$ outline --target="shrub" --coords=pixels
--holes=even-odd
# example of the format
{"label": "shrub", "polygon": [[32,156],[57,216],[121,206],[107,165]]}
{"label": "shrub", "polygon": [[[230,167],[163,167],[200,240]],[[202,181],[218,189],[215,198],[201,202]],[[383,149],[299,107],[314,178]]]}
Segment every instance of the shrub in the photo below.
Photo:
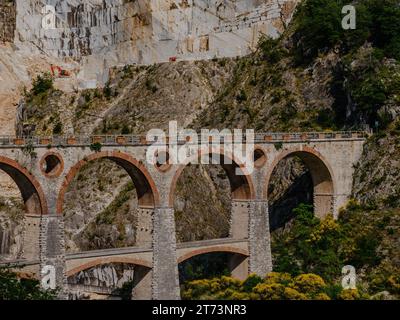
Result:
{"label": "shrub", "polygon": [[111,89],[109,84],[107,84],[103,89],[103,93],[106,98],[109,99],[111,98],[112,94],[112,89]]}
{"label": "shrub", "polygon": [[33,86],[31,91],[33,95],[38,95],[46,92],[52,89],[53,89],[53,79],[49,73],[44,73],[46,74],[38,75],[37,77],[33,82]]}
{"label": "shrub", "polygon": [[58,135],[62,133],[62,124],[61,122],[57,122],[53,129],[53,133],[54,135]]}
{"label": "shrub", "polygon": [[261,51],[263,59],[272,64],[276,64],[277,63],[282,59],[284,58],[286,53],[280,45],[280,43],[279,39],[274,39],[267,37],[264,37],[260,38],[258,46]]}
{"label": "shrub", "polygon": [[246,101],[248,99],[247,96],[247,95],[244,89],[241,89],[238,95],[236,96],[236,100],[240,103]]}
{"label": "shrub", "polygon": [[130,134],[131,132],[131,130],[128,125],[124,124],[121,131],[121,134],[126,135]]}
{"label": "shrub", "polygon": [[242,284],[243,290],[246,292],[251,292],[255,286],[263,281],[262,278],[255,274],[252,274],[248,276],[248,277]]}
{"label": "shrub", "polygon": [[51,300],[55,298],[56,292],[51,290],[47,291],[42,289],[38,280],[27,277],[21,278],[14,272],[7,268],[0,267],[0,300]]}
{"label": "shrub", "polygon": [[325,282],[320,276],[313,274],[302,274],[294,278],[293,283],[293,288],[294,288],[300,292],[305,292],[310,295],[315,295],[319,293],[326,288],[326,286]]}
{"label": "shrub", "polygon": [[98,142],[94,143],[90,145],[90,150],[96,152],[100,152],[102,148],[102,144]]}

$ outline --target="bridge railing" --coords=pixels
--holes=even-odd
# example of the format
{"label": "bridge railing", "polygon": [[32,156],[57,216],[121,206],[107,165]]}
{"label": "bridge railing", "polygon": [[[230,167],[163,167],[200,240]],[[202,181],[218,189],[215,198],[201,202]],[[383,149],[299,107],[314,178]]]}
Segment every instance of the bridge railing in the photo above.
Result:
{"label": "bridge railing", "polygon": [[341,131],[339,132],[308,132],[286,133],[257,133],[255,138],[256,142],[264,142],[269,141],[273,142],[286,141],[298,141],[321,140],[342,140],[363,139],[367,137],[370,133],[363,131]]}
{"label": "bridge railing", "polygon": [[[36,136],[32,137],[24,137],[0,136],[0,147],[25,147],[30,146],[34,147],[75,146],[89,146],[97,143],[106,146],[131,145],[136,146],[152,144],[146,140],[146,136],[138,135],[93,135],[91,136],[62,136],[40,137]],[[316,132],[280,133],[255,133],[255,143],[295,142],[318,140],[346,140],[365,139],[370,133],[362,131],[343,131],[341,132]],[[187,139],[180,139],[177,143],[182,144],[187,143]],[[165,142],[169,141],[168,136]],[[245,135],[243,141],[245,141]]]}

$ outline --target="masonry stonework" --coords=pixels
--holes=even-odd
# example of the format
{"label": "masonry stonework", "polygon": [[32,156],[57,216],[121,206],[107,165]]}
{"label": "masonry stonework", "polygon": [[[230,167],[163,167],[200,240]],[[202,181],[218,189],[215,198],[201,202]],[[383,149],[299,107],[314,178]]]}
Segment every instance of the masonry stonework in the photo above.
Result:
{"label": "masonry stonework", "polygon": [[249,236],[248,230],[249,220],[249,215],[251,204],[247,201],[232,200],[231,207],[230,231],[230,237],[238,239],[247,239]]}
{"label": "masonry stonework", "polygon": [[180,299],[176,247],[175,224],[174,209],[172,208],[156,208],[154,218],[153,256],[153,299],[158,299],[162,300],[171,299]]}
{"label": "masonry stonework", "polygon": [[34,215],[26,214],[24,219],[23,240],[23,258],[30,260],[40,260],[40,250],[38,244],[38,240],[40,236],[41,219],[41,215]]}
{"label": "masonry stonework", "polygon": [[249,269],[250,273],[254,273],[260,276],[264,276],[268,273],[272,271],[272,260],[270,240],[268,207],[268,201],[262,200],[255,200],[250,203],[251,207],[250,212],[249,239],[249,250],[250,254]]}
{"label": "masonry stonework", "polygon": [[138,246],[147,247],[145,246],[151,247],[152,244],[153,232],[154,209],[150,208],[138,208],[138,215],[136,229],[136,241],[135,241]]}
{"label": "masonry stonework", "polygon": [[[39,278],[39,266],[52,265],[56,268],[56,284],[63,290],[61,297],[66,296],[67,285],[66,276],[100,264],[109,263],[129,263],[144,267],[136,276],[137,289],[133,291],[136,298],[148,298],[159,299],[179,299],[178,264],[197,255],[214,252],[227,252],[232,254],[230,266],[233,275],[243,279],[250,271],[263,276],[272,270],[268,209],[268,184],[276,166],[283,158],[295,156],[301,158],[309,169],[313,180],[315,199],[315,214],[322,216],[332,212],[336,218],[340,207],[344,205],[351,194],[354,166],[360,158],[365,140],[365,133],[308,133],[302,134],[257,134],[255,143],[265,156],[253,172],[244,177],[232,175],[233,169],[242,165],[236,162],[230,167],[224,166],[232,186],[232,200],[231,229],[229,238],[177,244],[176,240],[173,202],[176,182],[185,166],[172,164],[168,171],[161,171],[146,161],[146,152],[149,146],[141,137],[126,137],[131,143],[121,146],[116,138],[114,143],[109,139],[102,141],[102,151],[97,153],[90,150],[89,145],[82,143],[71,145],[66,141],[57,141],[57,147],[48,148],[48,144],[40,145],[41,138],[29,140],[37,156],[32,157],[22,150],[28,141],[19,141],[15,144],[16,138],[3,138],[3,144],[0,150],[0,168],[7,172],[17,183],[24,197],[27,213],[25,221],[24,262],[27,270],[34,271]],[[105,250],[65,255],[63,205],[65,191],[80,167],[86,163],[99,158],[109,158],[128,171],[135,185],[140,205],[137,239],[137,247]],[[57,153],[65,165],[58,176],[50,176],[44,173],[39,162],[50,152]],[[90,137],[98,141],[102,137]],[[276,141],[280,144],[281,148],[276,148]],[[218,154],[224,153],[222,146]],[[77,141],[89,141],[85,138]]]}
{"label": "masonry stonework", "polygon": [[40,265],[42,270],[44,266],[52,266],[55,268],[56,286],[60,289],[59,296],[61,298],[65,298],[66,294],[67,280],[65,267],[66,263],[65,258],[64,227],[63,217],[55,215],[43,215],[41,219],[40,236],[39,242],[40,250]]}

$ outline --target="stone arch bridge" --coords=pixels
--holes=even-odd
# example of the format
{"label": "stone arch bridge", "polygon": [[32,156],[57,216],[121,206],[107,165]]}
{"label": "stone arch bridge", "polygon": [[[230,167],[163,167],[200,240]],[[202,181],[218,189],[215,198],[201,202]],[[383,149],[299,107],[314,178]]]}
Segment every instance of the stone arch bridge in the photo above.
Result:
{"label": "stone arch bridge", "polygon": [[[256,134],[254,155],[255,169],[250,175],[236,175],[235,170],[244,166],[221,148],[218,154],[232,158],[232,164],[222,165],[229,178],[232,194],[230,238],[176,244],[174,211],[173,207],[176,183],[186,165],[155,165],[146,163],[146,152],[150,145],[144,136],[113,136],[24,138],[0,137],[0,169],[10,175],[20,190],[25,206],[23,249],[22,263],[26,271],[34,272],[39,278],[41,266],[52,265],[56,267],[56,283],[61,288],[67,288],[67,276],[97,265],[113,262],[133,263],[138,267],[135,277],[135,294],[137,298],[170,299],[179,299],[178,264],[193,256],[211,252],[232,252],[231,269],[234,276],[244,278],[249,272],[264,275],[272,270],[268,208],[268,184],[274,169],[282,159],[293,156],[301,158],[310,171],[314,187],[314,213],[320,217],[331,211],[336,217],[340,207],[344,205],[351,193],[354,167],[361,155],[366,136],[365,132],[331,132],[327,133],[270,133]],[[65,192],[80,168],[88,162],[102,158],[110,159],[126,170],[132,179],[138,196],[139,210],[136,247],[93,251],[66,255],[64,243],[63,205]],[[93,145],[102,146],[94,151]]]}

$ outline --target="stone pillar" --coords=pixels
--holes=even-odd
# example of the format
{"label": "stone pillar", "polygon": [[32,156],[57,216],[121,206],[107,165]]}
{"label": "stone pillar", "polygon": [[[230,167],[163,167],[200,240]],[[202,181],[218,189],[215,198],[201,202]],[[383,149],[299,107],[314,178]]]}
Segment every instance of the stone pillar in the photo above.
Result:
{"label": "stone pillar", "polygon": [[152,270],[149,268],[142,266],[135,266],[134,273],[134,287],[132,293],[132,300],[151,300],[152,296]]}
{"label": "stone pillar", "polygon": [[268,200],[250,200],[250,213],[249,236],[249,250],[250,254],[249,261],[249,269],[250,273],[255,273],[260,276],[264,276],[268,273],[272,271],[272,260],[270,240],[269,218],[268,209]]}
{"label": "stone pillar", "polygon": [[154,216],[153,247],[153,270],[152,293],[153,300],[176,300],[180,299],[180,293],[178,273],[178,268],[176,248],[175,220],[173,208],[165,207],[160,207],[155,209]]}
{"label": "stone pillar", "polygon": [[40,269],[42,270],[44,266],[50,265],[55,267],[55,277],[56,285],[59,290],[59,298],[63,299],[66,298],[67,279],[66,274],[65,248],[64,233],[64,225],[63,216],[51,214],[52,215],[42,215],[40,229]]}
{"label": "stone pillar", "polygon": [[334,198],[332,194],[322,194],[314,193],[313,198],[314,211],[314,215],[319,218],[323,218],[329,213],[336,215],[336,211],[334,207]]}
{"label": "stone pillar", "polygon": [[139,207],[138,210],[138,218],[136,228],[136,246],[143,247],[151,247],[152,243],[153,229],[153,222],[154,208],[149,208]]}
{"label": "stone pillar", "polygon": [[248,201],[232,200],[231,210],[230,229],[230,237],[236,239],[248,239],[249,223],[249,214],[250,204]]}
{"label": "stone pillar", "polygon": [[346,206],[348,202],[351,197],[351,194],[335,194],[337,195],[333,196],[333,214],[336,220],[338,217],[340,209]]}
{"label": "stone pillar", "polygon": [[229,268],[232,277],[243,281],[244,280],[248,277],[249,273],[249,258],[240,254],[233,254],[231,258],[229,260]]}
{"label": "stone pillar", "polygon": [[41,215],[25,214],[24,220],[23,235],[23,257],[29,261],[40,260],[40,249],[39,247],[40,237]]}

